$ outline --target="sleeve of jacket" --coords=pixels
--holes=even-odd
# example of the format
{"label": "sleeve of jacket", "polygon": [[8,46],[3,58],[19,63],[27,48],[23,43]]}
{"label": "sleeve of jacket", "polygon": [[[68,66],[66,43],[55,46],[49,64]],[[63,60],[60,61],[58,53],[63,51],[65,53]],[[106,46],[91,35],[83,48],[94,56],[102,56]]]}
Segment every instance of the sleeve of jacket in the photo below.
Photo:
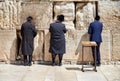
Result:
{"label": "sleeve of jacket", "polygon": [[66,26],[65,28],[65,24],[64,27],[63,32],[66,33],[67,31]]}
{"label": "sleeve of jacket", "polygon": [[51,27],[51,23],[50,25],[49,32],[53,31],[52,30]]}
{"label": "sleeve of jacket", "polygon": [[88,30],[88,34],[92,34],[93,33],[92,30],[92,26],[91,25],[92,25],[91,23],[89,27]]}
{"label": "sleeve of jacket", "polygon": [[23,36],[23,25],[22,23],[21,30],[21,36]]}
{"label": "sleeve of jacket", "polygon": [[101,34],[103,29],[103,24],[101,22]]}
{"label": "sleeve of jacket", "polygon": [[37,33],[35,26],[33,26],[33,35],[34,37],[38,34]]}

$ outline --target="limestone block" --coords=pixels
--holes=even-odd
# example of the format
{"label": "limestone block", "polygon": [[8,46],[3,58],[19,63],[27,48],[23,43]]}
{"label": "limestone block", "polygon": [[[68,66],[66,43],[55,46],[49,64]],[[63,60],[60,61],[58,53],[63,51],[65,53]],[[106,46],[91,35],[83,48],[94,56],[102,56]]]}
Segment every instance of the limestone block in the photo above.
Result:
{"label": "limestone block", "polygon": [[16,2],[16,0],[12,1],[6,0],[4,2],[0,2],[0,11],[1,15],[0,13],[1,22],[0,20],[1,25],[0,28],[1,29],[7,30],[5,29],[9,30],[7,29],[14,29],[18,27],[16,26],[20,26],[20,14],[21,16],[20,9],[21,11],[20,7],[21,9],[20,5],[21,7],[21,1]]}
{"label": "limestone block", "polygon": [[1,51],[0,57],[0,61],[4,61],[7,62],[11,61],[15,61],[16,53],[16,46],[17,48],[16,43],[17,40],[16,35],[16,30],[0,30],[0,53]]}
{"label": "limestone block", "polygon": [[4,22],[3,20],[4,25],[4,29],[9,29],[9,24],[10,26],[9,19],[9,2],[6,0],[4,4],[3,3],[4,15]]}
{"label": "limestone block", "polygon": [[54,18],[56,18],[53,20],[56,20],[57,15],[62,14],[65,16],[65,22],[64,22],[66,26],[67,29],[75,29],[73,21],[74,21],[75,17],[75,6],[73,2],[58,2],[54,4],[54,14],[55,12],[54,16],[55,14]]}
{"label": "limestone block", "polygon": [[77,12],[76,10],[76,29],[87,29],[90,23],[94,20],[94,15],[95,17],[94,13],[95,15],[95,4],[93,4],[90,2],[88,3],[77,3],[76,8]]}
{"label": "limestone block", "polygon": [[37,28],[38,29],[43,28],[41,29],[49,28],[49,26],[52,20],[52,3],[46,2],[43,2],[39,3],[23,3],[22,8],[22,15],[21,13],[22,16],[21,23],[25,22],[27,17],[29,16],[33,16],[35,24],[36,24]]}
{"label": "limestone block", "polygon": [[75,16],[75,6],[73,2],[59,2],[55,4],[54,7],[55,16],[57,16],[59,14],[63,14],[65,17],[65,21],[73,21]]}
{"label": "limestone block", "polygon": [[99,15],[101,16],[101,20],[104,24],[105,27],[103,28],[106,29],[111,30],[116,29],[120,29],[119,25],[120,27],[120,1],[119,0],[115,1],[107,1],[103,0],[105,1],[99,1],[98,8],[99,6]]}
{"label": "limestone block", "polygon": [[120,59],[120,33],[116,34],[114,34],[112,35],[113,39],[113,47],[112,52],[113,50],[112,56],[112,60],[117,61],[119,61]]}
{"label": "limestone block", "polygon": [[102,41],[100,49],[101,55],[101,61],[110,61],[111,60],[112,52],[112,36],[110,30],[103,30],[102,35],[103,43]]}
{"label": "limestone block", "polygon": [[4,28],[3,27],[3,19],[4,21],[3,16],[3,12],[4,11],[0,10],[0,29]]}
{"label": "limestone block", "polygon": [[65,25],[67,30],[68,29],[72,29],[75,30],[73,21],[66,21],[62,23],[66,24]]}
{"label": "limestone block", "polygon": [[45,34],[44,33],[45,37],[44,35],[45,39],[44,46],[45,47],[44,52],[44,61],[51,61],[52,60],[51,57],[51,53],[49,52],[50,42],[50,35],[49,30],[44,30]]}
{"label": "limestone block", "polygon": [[40,30],[38,30],[37,33],[37,35],[34,40],[34,46],[33,59],[35,61],[39,61],[43,60],[43,56],[44,50],[43,52],[44,48],[44,45],[43,47],[44,44],[43,45],[44,42],[44,31]]}
{"label": "limestone block", "polygon": [[[87,32],[87,30],[68,30],[68,32],[66,34],[66,54],[65,54],[63,59],[65,60],[63,61],[75,61],[79,63],[82,59],[81,60],[82,56],[82,43],[81,45],[82,41],[89,41],[89,36]],[[84,60],[87,61],[92,61],[93,57],[92,59],[91,48],[89,48],[85,47],[84,52]]]}
{"label": "limestone block", "polygon": [[9,4],[9,19],[10,29],[16,29],[12,27],[16,27],[18,25],[17,18],[18,20],[17,15],[17,10],[16,1],[10,1]]}

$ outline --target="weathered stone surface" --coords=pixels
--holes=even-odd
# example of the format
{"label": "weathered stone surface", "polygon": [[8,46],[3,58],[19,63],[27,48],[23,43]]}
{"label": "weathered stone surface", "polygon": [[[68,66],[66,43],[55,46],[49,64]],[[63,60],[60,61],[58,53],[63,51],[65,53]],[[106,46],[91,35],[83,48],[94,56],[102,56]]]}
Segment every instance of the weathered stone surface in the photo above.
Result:
{"label": "weathered stone surface", "polygon": [[112,51],[112,36],[110,30],[103,30],[102,35],[103,43],[102,41],[100,49],[101,55],[101,61],[111,61]]}
{"label": "weathered stone surface", "polygon": [[[89,39],[89,34],[88,36],[86,29],[85,31],[83,30],[68,30],[67,34],[66,35],[66,54],[64,55],[64,59],[70,61],[70,60],[73,61],[71,60],[76,61],[78,62],[81,61],[82,49],[82,47],[81,42],[84,41],[88,41]],[[85,48],[84,53],[85,51],[84,55],[85,61],[87,61],[91,60],[92,56],[91,58],[91,55],[89,51],[90,49],[89,48]]]}
{"label": "weathered stone surface", "polygon": [[87,29],[90,23],[94,20],[95,12],[95,4],[93,4],[90,2],[88,3],[77,3],[76,8],[77,12],[76,10],[76,29]]}
{"label": "weathered stone surface", "polygon": [[43,42],[44,44],[44,31],[38,30],[37,35],[34,40],[34,46],[33,59],[35,61],[39,61],[43,60],[43,56],[44,52],[43,53],[44,48],[43,44],[44,46]]}
{"label": "weathered stone surface", "polygon": [[0,61],[3,61],[7,62],[11,61],[15,61],[16,53],[16,39],[17,41],[16,34],[16,30],[3,30],[5,31],[1,30],[0,31]]}
{"label": "weathered stone surface", "polygon": [[44,53],[44,61],[51,61],[52,59],[51,60],[52,56],[51,58],[51,53],[49,53],[50,41],[50,35],[49,30],[45,30],[45,41],[44,48],[45,46]]}
{"label": "weathered stone surface", "polygon": [[23,3],[22,8],[22,22],[25,22],[27,17],[29,16],[33,16],[35,24],[36,24],[37,28],[38,29],[43,28],[41,29],[49,28],[49,24],[51,23],[52,19],[52,3],[46,2],[43,2],[39,3]]}
{"label": "weathered stone surface", "polygon": [[120,1],[99,1],[98,8],[99,6],[99,15],[101,16],[101,20],[104,24],[104,29],[112,30],[116,29],[120,29],[119,25],[120,27]]}
{"label": "weathered stone surface", "polygon": [[57,15],[62,14],[65,16],[65,20],[66,28],[69,29],[74,29],[74,25],[73,22],[75,18],[75,6],[73,2],[57,2],[56,4],[55,2],[54,9],[55,16],[54,19],[55,17],[56,19]]}
{"label": "weathered stone surface", "polygon": [[120,33],[118,34],[114,34],[112,35],[113,39],[113,46],[112,53],[113,51],[112,56],[112,60],[116,61],[119,60],[120,62],[120,57],[119,59],[120,55]]}
{"label": "weathered stone surface", "polygon": [[19,27],[20,24],[20,19],[21,5],[21,1],[17,2],[15,1],[17,0],[11,1],[5,0],[5,2],[1,2],[0,5],[0,29],[8,29],[6,30],[11,29],[16,29],[18,25]]}

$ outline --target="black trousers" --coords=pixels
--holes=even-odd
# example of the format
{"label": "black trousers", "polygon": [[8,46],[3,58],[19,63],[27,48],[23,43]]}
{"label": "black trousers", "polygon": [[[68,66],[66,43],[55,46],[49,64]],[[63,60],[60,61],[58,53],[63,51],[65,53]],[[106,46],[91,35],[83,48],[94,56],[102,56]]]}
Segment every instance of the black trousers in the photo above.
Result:
{"label": "black trousers", "polygon": [[32,55],[24,55],[24,63],[27,62],[31,63],[32,61]]}
{"label": "black trousers", "polygon": [[[100,54],[100,44],[102,43],[99,43],[95,42],[97,43],[96,52],[96,60],[97,64],[101,64],[100,59],[101,61]],[[94,51],[95,47],[92,47],[92,52],[94,60],[95,59],[94,56]]]}
{"label": "black trousers", "polygon": [[[59,63],[61,63],[62,62],[63,54],[58,54],[59,58]],[[55,59],[57,54],[52,54],[52,63],[55,63]]]}

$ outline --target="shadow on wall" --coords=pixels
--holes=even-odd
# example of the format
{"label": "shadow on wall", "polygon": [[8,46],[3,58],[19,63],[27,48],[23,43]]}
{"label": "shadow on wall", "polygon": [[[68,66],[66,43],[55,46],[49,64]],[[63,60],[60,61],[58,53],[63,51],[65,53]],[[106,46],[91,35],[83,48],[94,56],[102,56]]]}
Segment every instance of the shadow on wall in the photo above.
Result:
{"label": "shadow on wall", "polygon": [[10,59],[9,57],[10,63],[14,63],[16,59],[17,49],[16,50],[17,44],[17,39],[16,37],[13,41],[13,42],[10,49]]}
{"label": "shadow on wall", "polygon": [[17,31],[17,48],[16,61],[18,61],[23,60],[22,51],[21,52],[22,42],[21,31],[19,31],[21,30]]}
{"label": "shadow on wall", "polygon": [[[77,48],[75,52],[75,55],[79,54],[77,61],[77,64],[81,64],[82,58],[82,41],[89,41],[89,35],[86,31],[86,33],[82,35],[81,39],[78,44]],[[87,63],[93,61],[92,52],[90,47],[85,47],[84,50],[84,58],[83,56],[84,60],[84,63]]]}

